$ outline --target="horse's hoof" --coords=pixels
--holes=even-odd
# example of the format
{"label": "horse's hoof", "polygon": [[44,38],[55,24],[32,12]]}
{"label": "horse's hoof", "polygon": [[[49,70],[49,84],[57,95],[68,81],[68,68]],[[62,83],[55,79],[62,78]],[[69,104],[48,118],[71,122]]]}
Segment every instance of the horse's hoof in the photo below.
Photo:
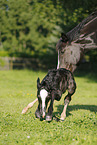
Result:
{"label": "horse's hoof", "polygon": [[52,120],[52,116],[48,116],[47,114],[46,119],[46,121],[51,121]]}
{"label": "horse's hoof", "polygon": [[36,118],[41,118],[40,111],[37,109],[35,113]]}
{"label": "horse's hoof", "polygon": [[61,118],[60,117],[60,121],[62,122],[66,119]]}

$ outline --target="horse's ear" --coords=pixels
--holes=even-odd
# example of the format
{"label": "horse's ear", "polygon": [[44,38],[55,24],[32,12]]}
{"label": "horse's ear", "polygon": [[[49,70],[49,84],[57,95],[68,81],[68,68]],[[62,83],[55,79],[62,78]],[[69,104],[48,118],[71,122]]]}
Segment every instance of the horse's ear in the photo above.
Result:
{"label": "horse's ear", "polygon": [[40,88],[40,80],[38,76],[37,83],[37,88]]}
{"label": "horse's ear", "polygon": [[68,38],[65,33],[61,33],[61,37],[63,42],[67,42],[68,40]]}

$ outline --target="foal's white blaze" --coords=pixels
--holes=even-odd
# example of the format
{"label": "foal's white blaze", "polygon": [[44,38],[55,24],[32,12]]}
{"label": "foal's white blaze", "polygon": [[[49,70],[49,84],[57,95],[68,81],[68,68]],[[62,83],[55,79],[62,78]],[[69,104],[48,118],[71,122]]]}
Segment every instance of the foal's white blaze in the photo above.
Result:
{"label": "foal's white blaze", "polygon": [[47,95],[48,97],[48,92],[44,89],[43,88],[40,92],[40,96],[42,101],[42,105],[43,117],[44,119],[45,114],[45,110],[44,112],[45,108],[45,102]]}

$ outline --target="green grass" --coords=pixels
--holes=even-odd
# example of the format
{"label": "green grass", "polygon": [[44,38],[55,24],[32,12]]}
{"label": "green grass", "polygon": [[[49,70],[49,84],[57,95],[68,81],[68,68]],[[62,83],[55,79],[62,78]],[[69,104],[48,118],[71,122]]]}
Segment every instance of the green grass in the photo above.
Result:
{"label": "green grass", "polygon": [[[83,76],[76,75],[77,88],[76,92],[73,96],[67,111],[67,117],[64,122],[58,122],[54,120],[53,121],[49,123],[45,121],[41,121],[38,119],[36,119],[34,114],[37,107],[37,103],[29,110],[27,114],[23,115],[21,114],[22,110],[25,106],[36,98],[37,90],[36,85],[36,81],[38,76],[42,79],[45,75],[47,73],[43,72],[38,72],[23,70],[25,71],[19,71],[16,70],[12,71],[0,71],[0,124],[1,129],[0,134],[0,145],[17,145],[15,144],[24,145],[49,145],[49,144],[53,145],[57,144],[58,145],[96,145],[97,143],[97,122],[96,124],[97,116],[97,77],[92,74],[87,74]],[[62,111],[64,96],[59,102],[55,101],[54,104],[54,115],[55,113],[59,118]]]}

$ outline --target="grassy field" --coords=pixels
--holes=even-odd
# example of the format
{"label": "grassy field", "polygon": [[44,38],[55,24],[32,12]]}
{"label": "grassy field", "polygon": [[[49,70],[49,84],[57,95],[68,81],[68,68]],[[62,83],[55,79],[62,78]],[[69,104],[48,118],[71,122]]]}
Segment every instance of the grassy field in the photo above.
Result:
{"label": "grassy field", "polygon": [[[49,123],[45,121],[41,121],[38,119],[36,119],[34,114],[37,107],[37,103],[29,110],[27,114],[23,115],[21,114],[22,110],[29,102],[33,101],[36,97],[37,92],[36,83],[37,77],[39,76],[41,80],[45,75],[47,73],[43,72],[27,71],[28,70],[20,71],[15,70],[13,71],[0,71],[0,128],[1,126],[0,135],[0,145],[17,145],[15,144],[24,145],[56,145],[54,144],[61,145],[96,145],[97,143],[97,113],[96,115],[97,109],[97,76],[92,74],[93,73],[87,74],[79,74],[79,73],[75,75],[75,79],[77,84],[77,88],[76,92],[73,96],[72,100],[69,105],[68,108],[67,113],[67,117],[64,122],[58,122],[54,120],[53,121]],[[64,97],[63,97],[60,102],[55,101],[54,104],[54,115],[60,117],[64,103],[63,104]]]}

